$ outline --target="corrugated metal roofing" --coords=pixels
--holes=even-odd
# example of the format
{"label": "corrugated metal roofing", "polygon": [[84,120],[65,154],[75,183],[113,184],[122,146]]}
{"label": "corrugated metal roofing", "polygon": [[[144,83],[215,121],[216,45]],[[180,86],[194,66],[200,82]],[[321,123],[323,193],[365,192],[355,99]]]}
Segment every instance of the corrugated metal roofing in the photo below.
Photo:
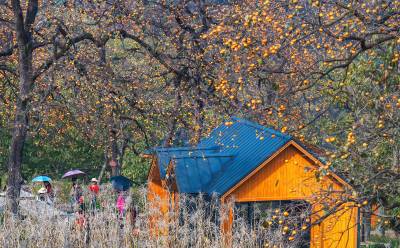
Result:
{"label": "corrugated metal roofing", "polygon": [[291,136],[283,134],[277,131],[240,118],[232,117],[228,125],[222,124],[214,130],[210,135],[199,142],[198,146],[192,147],[155,148],[153,151],[156,155],[158,160],[161,177],[165,178],[167,167],[173,159],[176,180],[179,192],[186,193],[197,193],[201,192],[211,194],[215,193],[222,194],[231,188],[290,140]]}
{"label": "corrugated metal roofing", "polygon": [[160,171],[160,175],[163,180],[165,177],[168,166],[172,158],[179,156],[183,156],[185,155],[189,156],[195,153],[200,154],[206,152],[216,152],[219,150],[219,146],[211,146],[203,147],[200,146],[196,147],[177,147],[165,148],[159,147],[152,149],[152,152],[156,155]]}
{"label": "corrugated metal roofing", "polygon": [[207,187],[205,192],[209,194],[215,193],[219,194],[223,194],[239,182],[243,178],[251,172],[289,141],[291,140],[291,136],[283,134],[275,130],[257,124],[249,121],[233,117],[231,125],[221,125],[214,130],[210,135],[199,143],[199,146],[212,146],[217,145],[221,147],[221,151],[237,153],[235,158],[220,171],[213,179]]}
{"label": "corrugated metal roofing", "polygon": [[221,153],[208,154],[204,154],[200,156],[183,156],[174,158],[174,168],[178,190],[183,193],[195,193],[206,192],[207,187],[215,175],[221,171],[225,165],[230,164],[235,156],[236,155],[232,153],[220,152]]}

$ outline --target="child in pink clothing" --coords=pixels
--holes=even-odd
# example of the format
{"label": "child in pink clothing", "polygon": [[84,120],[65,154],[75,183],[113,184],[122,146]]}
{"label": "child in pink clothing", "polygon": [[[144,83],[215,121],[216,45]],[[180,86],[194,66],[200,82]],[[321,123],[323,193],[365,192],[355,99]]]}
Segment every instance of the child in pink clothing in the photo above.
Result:
{"label": "child in pink clothing", "polygon": [[124,212],[125,206],[125,199],[122,192],[119,192],[116,205],[117,209],[118,209],[120,218],[122,218]]}

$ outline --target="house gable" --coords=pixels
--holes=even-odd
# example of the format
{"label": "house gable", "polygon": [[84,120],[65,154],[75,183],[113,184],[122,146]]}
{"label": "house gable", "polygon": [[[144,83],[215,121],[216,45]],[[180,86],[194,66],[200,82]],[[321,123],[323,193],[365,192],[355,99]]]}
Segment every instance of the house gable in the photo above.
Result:
{"label": "house gable", "polygon": [[[292,185],[292,187],[296,187],[300,188],[304,187],[308,188],[310,182],[311,184],[327,187],[335,186],[334,190],[339,190],[350,189],[351,187],[348,183],[334,173],[333,172],[329,172],[322,182],[317,182],[316,174],[318,169],[325,165],[295,141],[291,140],[272,155],[246,176],[242,178],[239,182],[226,192],[223,194],[222,199],[233,195],[233,193],[237,194],[237,189],[246,182],[255,180],[254,175],[259,174],[266,175],[267,171],[275,176],[282,176],[281,184],[286,185]],[[287,196],[296,197],[301,197],[293,192],[287,192]],[[300,183],[300,185],[293,185],[293,182]],[[274,185],[271,190],[278,187],[278,185]],[[277,180],[276,184],[279,184],[279,178]],[[271,192],[267,193],[272,197]],[[280,165],[285,165],[285,167],[280,167]],[[286,179],[288,184],[284,184]],[[263,171],[259,173],[260,170],[264,170]],[[305,185],[301,184],[302,181]],[[293,191],[293,189],[288,190]]]}
{"label": "house gable", "polygon": [[312,160],[308,155],[299,150],[294,141],[290,141],[273,155],[248,175],[242,179],[239,183],[225,193],[222,198],[234,197],[235,201],[251,201],[307,199],[319,192],[326,191],[329,189],[337,192],[344,191],[344,183],[337,180],[333,174],[320,180],[317,177],[318,169],[320,165],[316,159]]}
{"label": "house gable", "polygon": [[152,155],[153,156],[148,156],[148,158],[151,158],[151,162],[150,167],[147,178],[148,182],[155,181],[159,181],[161,182],[160,172],[159,170],[157,161],[156,156]]}
{"label": "house gable", "polygon": [[232,198],[235,202],[252,202],[296,200],[305,200],[311,204],[313,213],[312,222],[321,222],[312,226],[311,231],[311,247],[356,247],[357,241],[357,208],[347,203],[340,206],[337,211],[326,217],[323,215],[327,212],[322,209],[324,203],[329,202],[333,207],[342,194],[347,194],[348,184],[332,173],[322,178],[318,179],[318,169],[322,165],[319,161],[308,154],[294,141],[290,141],[273,155],[223,195],[222,202]]}

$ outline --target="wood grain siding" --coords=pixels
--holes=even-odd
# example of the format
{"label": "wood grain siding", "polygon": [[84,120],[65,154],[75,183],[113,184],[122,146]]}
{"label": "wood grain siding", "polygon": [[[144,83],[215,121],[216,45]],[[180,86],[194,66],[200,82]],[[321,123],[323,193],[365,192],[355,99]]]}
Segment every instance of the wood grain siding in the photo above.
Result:
{"label": "wood grain siding", "polygon": [[163,183],[160,176],[157,160],[153,159],[151,167],[148,178],[148,186],[147,197],[149,205],[150,211],[153,213],[150,217],[150,224],[152,231],[153,235],[166,234],[168,230],[167,229],[163,230],[159,228],[159,224],[163,221],[168,222],[169,200],[169,195],[167,191],[163,186]]}
{"label": "wood grain siding", "polygon": [[[301,151],[294,145],[289,145],[255,173],[229,194],[225,196],[226,200],[232,198],[237,202],[269,201],[282,200],[306,200],[313,205],[314,211],[318,214],[313,217],[313,222],[320,218],[317,216],[325,216],[326,209],[322,210],[322,206],[319,202],[330,202],[332,206],[336,206],[339,196],[343,190],[343,184],[333,177],[325,177],[318,181],[316,174],[319,164]],[[356,222],[357,218],[356,209],[351,206],[346,206],[340,205],[339,211],[325,219],[318,225],[313,226],[311,232],[311,247],[343,247],[355,248],[357,244],[357,232]],[[328,191],[336,193],[327,193]]]}

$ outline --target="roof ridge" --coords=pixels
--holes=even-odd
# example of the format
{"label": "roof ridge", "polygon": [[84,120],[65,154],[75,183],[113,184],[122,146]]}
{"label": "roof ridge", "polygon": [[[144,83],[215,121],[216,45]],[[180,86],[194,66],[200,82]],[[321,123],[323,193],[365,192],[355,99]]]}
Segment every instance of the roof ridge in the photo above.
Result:
{"label": "roof ridge", "polygon": [[200,158],[218,157],[233,157],[237,154],[231,153],[217,153],[213,154],[210,154],[202,156],[203,155],[180,155],[175,157],[171,157],[171,159],[176,159],[193,158],[193,159]]}
{"label": "roof ridge", "polygon": [[195,146],[177,147],[155,147],[154,150],[160,152],[175,151],[179,151],[202,150],[211,150],[220,148],[220,146],[216,146],[216,145],[214,146],[205,146],[201,147]]}
{"label": "roof ridge", "polygon": [[288,134],[285,134],[276,130],[272,128],[267,127],[259,124],[255,122],[244,119],[234,116],[230,118],[231,119],[242,123],[246,125],[250,126],[254,128],[261,129],[265,131],[267,131],[281,137],[286,138],[292,139],[292,136]]}

